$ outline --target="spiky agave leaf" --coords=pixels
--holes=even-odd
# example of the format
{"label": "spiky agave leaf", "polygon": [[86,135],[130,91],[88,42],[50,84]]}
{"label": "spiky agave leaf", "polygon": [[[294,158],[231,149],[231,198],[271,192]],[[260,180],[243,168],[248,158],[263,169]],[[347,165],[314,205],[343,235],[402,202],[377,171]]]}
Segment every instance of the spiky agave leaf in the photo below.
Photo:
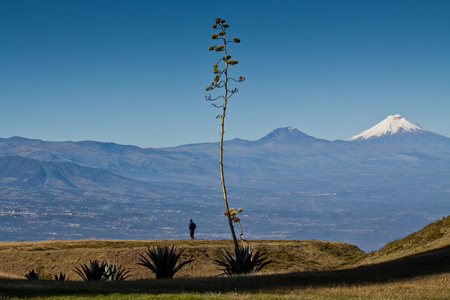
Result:
{"label": "spiky agave leaf", "polygon": [[57,281],[65,281],[69,279],[69,278],[68,276],[66,280],[66,274],[65,274],[61,272],[60,272],[59,276],[58,274],[54,274],[54,279]]}
{"label": "spiky agave leaf", "polygon": [[75,273],[76,273],[81,277],[83,281],[88,281],[90,277],[90,276],[86,274],[89,274],[89,267],[85,264],[81,265],[80,263],[80,267],[81,268],[77,267],[74,269]]}
{"label": "spiky agave leaf", "polygon": [[106,280],[110,277],[106,274],[105,275],[106,262],[104,261],[100,264],[98,260],[97,259],[93,261],[91,259],[90,262],[89,266],[86,264],[80,265],[81,269],[77,267],[73,270],[85,281],[100,280]]}
{"label": "spiky agave leaf", "polygon": [[120,269],[121,266],[119,266],[119,267],[114,275],[113,279],[111,280],[124,280],[129,277],[131,276],[130,271],[124,269]]}
{"label": "spiky agave leaf", "polygon": [[272,261],[268,259],[268,255],[263,253],[262,249],[258,248],[254,253],[254,248],[249,245],[245,246],[239,246],[236,250],[234,247],[231,253],[226,250],[227,249],[222,249],[221,255],[218,259],[214,260],[214,263],[222,268],[223,274],[228,275],[243,274],[247,274],[257,272],[262,269]]}
{"label": "spiky agave leaf", "polygon": [[218,265],[223,268],[221,269],[225,275],[231,275],[236,273],[237,266],[237,262],[235,258],[226,249],[222,249],[221,256],[219,259],[214,260],[214,264]]}
{"label": "spiky agave leaf", "polygon": [[273,261],[269,259],[269,255],[265,253],[264,252],[261,248],[258,248],[255,253],[254,253],[252,258],[252,262],[255,266],[255,267],[253,272],[258,272],[266,266],[272,262]]}
{"label": "spiky agave leaf", "polygon": [[28,280],[39,280],[40,271],[37,272],[37,274],[33,268],[32,270],[28,272],[25,276]]}
{"label": "spiky agave leaf", "polygon": [[137,264],[147,267],[155,274],[157,279],[166,279],[173,278],[174,274],[178,272],[182,267],[194,260],[185,261],[177,265],[179,259],[184,250],[181,250],[178,254],[176,251],[176,247],[169,248],[168,246],[157,246],[152,249],[148,248],[145,256],[140,253],[140,263]]}
{"label": "spiky agave leaf", "polygon": [[104,273],[106,277],[106,280],[111,281],[117,281],[124,280],[129,277],[131,276],[129,271],[125,269],[122,269],[122,265],[117,265],[115,262],[111,264],[106,264]]}

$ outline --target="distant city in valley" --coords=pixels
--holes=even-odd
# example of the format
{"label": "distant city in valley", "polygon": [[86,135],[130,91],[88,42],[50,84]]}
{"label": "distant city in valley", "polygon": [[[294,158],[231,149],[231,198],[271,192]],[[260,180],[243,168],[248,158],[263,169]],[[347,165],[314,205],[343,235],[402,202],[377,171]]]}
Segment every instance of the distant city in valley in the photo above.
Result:
{"label": "distant city in valley", "polygon": [[[429,131],[399,115],[391,115],[373,127],[345,141],[331,141],[314,138],[294,128],[278,128],[257,141],[236,139],[225,142],[225,173],[231,206],[244,208],[241,220],[245,239],[304,239],[337,240],[354,244],[366,251],[376,250],[391,240],[404,236],[450,213],[450,138]],[[197,238],[229,239],[220,186],[217,143],[192,144],[169,148],[145,148],[92,141],[74,142],[49,142],[18,137],[0,138],[0,240],[87,239],[177,239],[188,238],[187,224],[190,217],[197,223]]]}

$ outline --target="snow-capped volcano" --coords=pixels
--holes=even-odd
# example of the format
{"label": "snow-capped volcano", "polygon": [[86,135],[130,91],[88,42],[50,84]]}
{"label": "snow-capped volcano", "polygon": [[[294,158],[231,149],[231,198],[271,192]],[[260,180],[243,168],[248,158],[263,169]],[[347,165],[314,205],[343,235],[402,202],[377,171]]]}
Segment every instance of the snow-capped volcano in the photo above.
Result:
{"label": "snow-capped volcano", "polygon": [[428,132],[424,128],[408,120],[399,114],[387,116],[387,118],[376,125],[365,131],[348,139],[348,141],[365,140],[377,137],[382,137],[388,135],[392,135],[402,133],[421,133]]}

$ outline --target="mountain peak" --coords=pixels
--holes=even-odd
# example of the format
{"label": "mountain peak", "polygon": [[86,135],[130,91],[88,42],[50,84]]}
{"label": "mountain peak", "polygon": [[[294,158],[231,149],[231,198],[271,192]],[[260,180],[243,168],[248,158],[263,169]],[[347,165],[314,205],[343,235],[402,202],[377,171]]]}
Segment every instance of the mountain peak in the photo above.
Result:
{"label": "mountain peak", "polygon": [[308,140],[316,140],[315,138],[308,135],[302,132],[295,128],[291,127],[285,127],[279,128],[274,130],[267,135],[260,139],[259,142],[266,143],[274,142],[286,144],[302,144]]}
{"label": "mountain peak", "polygon": [[360,140],[362,139],[365,140],[376,137],[382,137],[387,135],[391,135],[409,132],[412,133],[417,133],[426,132],[426,130],[420,126],[408,120],[398,113],[394,115],[390,115],[385,119],[379,123],[372,127],[350,138],[349,141]]}

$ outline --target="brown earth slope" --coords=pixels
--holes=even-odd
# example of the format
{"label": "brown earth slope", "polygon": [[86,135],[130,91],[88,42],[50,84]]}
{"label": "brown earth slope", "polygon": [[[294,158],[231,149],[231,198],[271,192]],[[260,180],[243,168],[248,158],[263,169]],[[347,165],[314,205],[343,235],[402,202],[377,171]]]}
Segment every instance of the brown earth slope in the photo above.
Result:
{"label": "brown earth slope", "polygon": [[[106,240],[82,240],[80,241],[70,241],[0,242],[0,276],[12,278],[21,278],[31,270],[39,271],[42,278],[53,278],[53,274],[65,273],[72,280],[82,280],[73,270],[80,265],[96,259],[101,261],[116,262],[131,272],[130,280],[153,278],[153,274],[146,268],[138,265],[139,255],[144,253],[148,247],[160,245],[174,245],[180,250],[184,250],[180,260],[194,259],[193,263],[186,265],[175,277],[190,277],[213,276],[220,274],[217,266],[212,263],[222,248],[231,248],[231,241],[221,240],[172,240],[168,241]],[[250,241],[256,248],[261,246],[268,253],[273,261],[265,270],[266,273],[298,271],[313,271],[334,269],[343,266],[365,254],[355,246],[340,242],[332,242],[311,240],[303,241],[279,240],[281,241],[266,240],[262,241]]]}

